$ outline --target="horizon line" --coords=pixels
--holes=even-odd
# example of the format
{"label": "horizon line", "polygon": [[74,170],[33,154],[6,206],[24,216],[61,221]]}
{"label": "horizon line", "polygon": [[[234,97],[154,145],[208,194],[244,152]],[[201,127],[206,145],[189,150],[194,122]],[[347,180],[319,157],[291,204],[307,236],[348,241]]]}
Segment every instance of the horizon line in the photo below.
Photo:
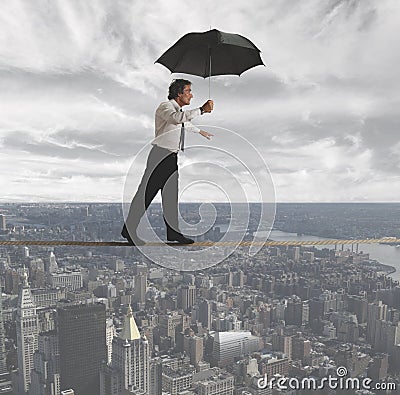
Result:
{"label": "horizon line", "polygon": [[[245,202],[234,202],[224,201],[226,202],[214,201],[207,202],[199,201],[187,202],[179,202],[179,204],[208,204],[206,203],[215,204],[400,204],[400,201],[325,201],[321,202],[309,201],[292,201],[288,202],[284,201],[278,202],[257,202],[253,201]],[[32,201],[9,201],[5,202],[0,202],[0,205],[33,204],[97,204],[130,204],[130,202],[101,201],[40,201],[36,202]],[[161,205],[161,202],[152,202],[151,204],[157,205]]]}

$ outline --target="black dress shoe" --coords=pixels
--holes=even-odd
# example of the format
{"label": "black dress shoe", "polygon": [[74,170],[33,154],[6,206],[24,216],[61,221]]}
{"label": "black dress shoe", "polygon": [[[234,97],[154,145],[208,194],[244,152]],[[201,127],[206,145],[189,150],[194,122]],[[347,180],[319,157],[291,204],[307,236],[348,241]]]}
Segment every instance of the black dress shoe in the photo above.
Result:
{"label": "black dress shoe", "polygon": [[194,243],[194,240],[187,237],[182,234],[178,234],[173,236],[167,237],[167,239],[169,242],[174,241],[178,242],[180,244],[190,244]]}
{"label": "black dress shoe", "polygon": [[121,232],[121,236],[127,240],[129,245],[132,246],[141,246],[145,245],[145,241],[144,241],[141,239],[135,234],[133,238],[130,235],[125,226]]}

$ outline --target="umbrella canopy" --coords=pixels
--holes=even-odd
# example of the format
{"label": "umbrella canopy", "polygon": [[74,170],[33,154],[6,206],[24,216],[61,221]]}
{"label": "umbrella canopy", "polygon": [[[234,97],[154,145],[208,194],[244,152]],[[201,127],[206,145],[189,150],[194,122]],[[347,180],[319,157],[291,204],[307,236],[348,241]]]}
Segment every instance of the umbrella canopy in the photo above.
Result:
{"label": "umbrella canopy", "polygon": [[225,33],[214,29],[200,33],[191,33],[187,34],[181,38],[158,59],[155,61],[167,67],[172,72],[177,72],[200,76],[204,78],[219,75],[240,75],[245,71],[258,65],[264,65],[260,56],[260,50],[248,39],[238,34]]}

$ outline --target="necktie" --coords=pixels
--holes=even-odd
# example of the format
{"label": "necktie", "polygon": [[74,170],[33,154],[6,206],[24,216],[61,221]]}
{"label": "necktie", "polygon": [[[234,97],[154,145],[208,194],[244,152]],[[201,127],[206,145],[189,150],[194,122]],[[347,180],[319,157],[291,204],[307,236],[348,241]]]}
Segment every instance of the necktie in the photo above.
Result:
{"label": "necktie", "polygon": [[[181,126],[181,131],[180,138],[179,147],[183,152],[184,150],[184,146],[185,134],[185,130],[184,123],[182,123]],[[182,112],[182,109],[179,110]]]}

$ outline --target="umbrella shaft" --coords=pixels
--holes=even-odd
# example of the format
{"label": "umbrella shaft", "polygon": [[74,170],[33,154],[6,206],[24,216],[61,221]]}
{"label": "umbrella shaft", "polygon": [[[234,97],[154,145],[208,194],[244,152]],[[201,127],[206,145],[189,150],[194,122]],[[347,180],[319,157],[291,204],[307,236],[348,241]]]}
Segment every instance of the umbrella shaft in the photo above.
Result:
{"label": "umbrella shaft", "polygon": [[211,85],[211,65],[212,67],[211,58],[211,49],[209,49],[209,99],[211,99],[210,89]]}

